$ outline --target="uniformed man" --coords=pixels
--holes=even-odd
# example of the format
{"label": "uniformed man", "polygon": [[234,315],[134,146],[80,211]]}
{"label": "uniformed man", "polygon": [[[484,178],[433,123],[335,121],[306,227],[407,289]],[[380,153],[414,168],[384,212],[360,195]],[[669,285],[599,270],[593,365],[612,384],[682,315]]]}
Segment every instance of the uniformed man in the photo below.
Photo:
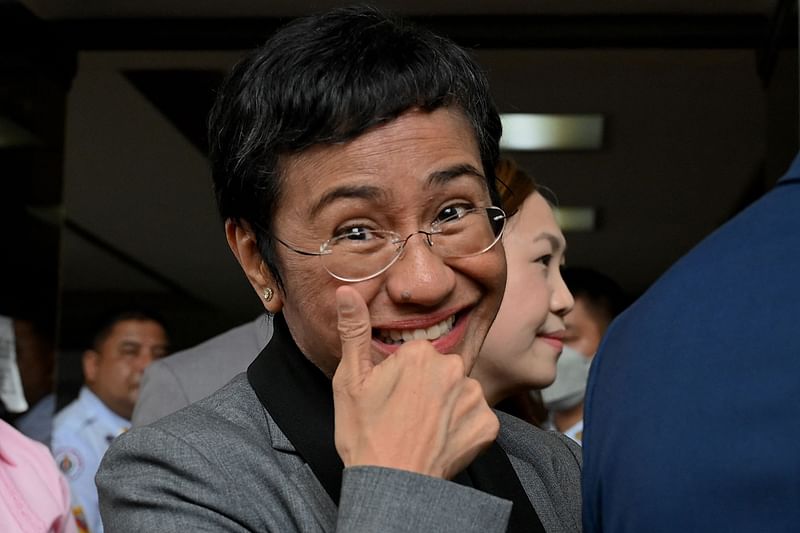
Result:
{"label": "uniformed man", "polygon": [[91,348],[83,354],[83,368],[85,385],[81,390],[78,398],[57,414],[54,421],[52,448],[57,464],[70,483],[73,511],[80,530],[95,533],[103,532],[98,505],[98,498],[94,477],[102,457],[113,439],[129,429],[131,416],[139,393],[139,384],[144,370],[149,364],[167,353],[168,340],[163,321],[144,310],[118,312],[108,317],[97,330]]}

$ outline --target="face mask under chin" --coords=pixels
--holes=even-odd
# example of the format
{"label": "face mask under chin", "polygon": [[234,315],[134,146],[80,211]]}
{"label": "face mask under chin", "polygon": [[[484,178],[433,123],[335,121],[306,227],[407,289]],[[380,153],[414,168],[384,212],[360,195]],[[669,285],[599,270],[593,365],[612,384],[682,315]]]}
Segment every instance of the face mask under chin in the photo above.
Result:
{"label": "face mask under chin", "polygon": [[543,389],[541,393],[545,407],[551,411],[562,411],[578,405],[584,398],[589,371],[591,364],[591,358],[565,345],[557,363],[557,377],[553,384]]}

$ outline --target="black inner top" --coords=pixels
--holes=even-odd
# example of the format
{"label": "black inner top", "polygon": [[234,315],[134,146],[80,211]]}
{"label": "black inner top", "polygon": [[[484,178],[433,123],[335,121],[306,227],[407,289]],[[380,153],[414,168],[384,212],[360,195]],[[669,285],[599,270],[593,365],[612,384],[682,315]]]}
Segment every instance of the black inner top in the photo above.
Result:
{"label": "black inner top", "polygon": [[[274,316],[274,333],[268,345],[248,368],[248,379],[262,404],[301,456],[308,464],[334,502],[338,505],[344,466],[334,446],[334,411],[331,381],[301,353],[294,341],[282,315]],[[468,467],[456,476],[452,481],[514,502],[507,532],[545,532],[543,527],[522,486],[507,456],[498,444],[494,443]]]}

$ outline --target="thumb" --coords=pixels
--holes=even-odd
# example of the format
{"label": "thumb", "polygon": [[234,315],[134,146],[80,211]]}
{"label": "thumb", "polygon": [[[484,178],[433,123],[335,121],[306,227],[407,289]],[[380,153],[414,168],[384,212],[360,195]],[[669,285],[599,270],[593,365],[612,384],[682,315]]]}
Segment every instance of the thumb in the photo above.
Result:
{"label": "thumb", "polygon": [[361,295],[354,288],[347,286],[338,287],[336,292],[338,325],[338,330],[341,343],[342,353],[341,361],[337,373],[361,375],[369,371],[374,365],[372,360],[371,347],[372,331],[368,309]]}

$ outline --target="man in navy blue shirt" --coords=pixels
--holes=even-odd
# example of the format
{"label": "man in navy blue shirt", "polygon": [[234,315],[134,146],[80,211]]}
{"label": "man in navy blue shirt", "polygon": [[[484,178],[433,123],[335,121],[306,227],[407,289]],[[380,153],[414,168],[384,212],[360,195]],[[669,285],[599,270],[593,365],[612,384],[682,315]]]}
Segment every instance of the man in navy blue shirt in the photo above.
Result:
{"label": "man in navy blue shirt", "polygon": [[639,300],[613,323],[594,361],[587,392],[584,443],[584,528],[585,532],[796,531],[800,528],[800,273],[800,155],[774,189],[707,238],[658,280]]}

